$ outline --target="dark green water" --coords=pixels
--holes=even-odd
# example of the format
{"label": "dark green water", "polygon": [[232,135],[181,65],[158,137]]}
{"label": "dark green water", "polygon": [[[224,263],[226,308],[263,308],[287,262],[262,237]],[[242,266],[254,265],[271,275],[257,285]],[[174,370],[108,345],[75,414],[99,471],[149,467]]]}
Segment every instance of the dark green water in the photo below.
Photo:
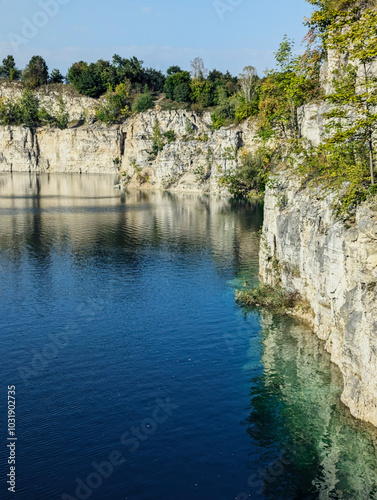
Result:
{"label": "dark green water", "polygon": [[[195,194],[120,192],[113,188],[114,180],[107,176],[0,175],[0,322],[2,398],[0,428],[3,444],[0,453],[0,498],[37,499],[159,500],[194,499],[228,500],[263,499],[377,499],[377,429],[353,419],[339,400],[343,384],[338,369],[332,365],[320,342],[306,328],[288,319],[272,317],[268,312],[245,312],[234,303],[234,288],[255,280],[258,272],[258,232],[262,223],[262,206],[227,201]],[[7,492],[6,388],[15,384],[17,397],[17,494]]]}

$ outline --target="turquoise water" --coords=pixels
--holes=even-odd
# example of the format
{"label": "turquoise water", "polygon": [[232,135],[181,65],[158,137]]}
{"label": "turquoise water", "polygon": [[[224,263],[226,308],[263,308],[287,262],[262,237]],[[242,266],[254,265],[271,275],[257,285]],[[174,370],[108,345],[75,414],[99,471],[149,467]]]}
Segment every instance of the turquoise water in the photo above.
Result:
{"label": "turquoise water", "polygon": [[[113,189],[114,179],[108,176],[0,175],[0,288],[1,377],[5,402],[7,384],[17,386],[17,499],[173,500],[180,499],[243,500],[248,498],[293,499],[377,499],[377,430],[352,418],[339,399],[343,384],[338,369],[332,365],[320,342],[305,327],[289,319],[273,317],[268,312],[244,311],[234,303],[234,289],[257,280],[259,232],[262,222],[262,205],[228,201],[197,194],[123,192]],[[1,407],[1,498],[14,498],[7,490],[6,404]]]}

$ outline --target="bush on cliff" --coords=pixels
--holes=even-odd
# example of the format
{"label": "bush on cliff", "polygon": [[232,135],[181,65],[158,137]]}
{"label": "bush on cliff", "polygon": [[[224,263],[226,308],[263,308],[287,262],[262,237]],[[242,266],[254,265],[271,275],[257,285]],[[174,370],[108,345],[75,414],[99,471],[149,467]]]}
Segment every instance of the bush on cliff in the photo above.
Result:
{"label": "bush on cliff", "polygon": [[149,92],[146,92],[137,97],[137,98],[133,106],[133,111],[137,113],[139,113],[144,112],[153,107],[154,107],[154,102],[152,96]]}
{"label": "bush on cliff", "polygon": [[271,310],[276,313],[284,313],[288,310],[294,308],[300,300],[300,295],[296,292],[288,292],[280,286],[273,286],[265,284],[259,284],[256,288],[244,291],[236,291],[236,300],[238,303],[248,307],[263,307]]}
{"label": "bush on cliff", "polygon": [[107,92],[97,112],[97,118],[101,121],[107,124],[112,123],[120,123],[131,114],[131,99],[130,97],[131,83],[127,81],[123,84],[117,85],[114,93],[110,88]]}

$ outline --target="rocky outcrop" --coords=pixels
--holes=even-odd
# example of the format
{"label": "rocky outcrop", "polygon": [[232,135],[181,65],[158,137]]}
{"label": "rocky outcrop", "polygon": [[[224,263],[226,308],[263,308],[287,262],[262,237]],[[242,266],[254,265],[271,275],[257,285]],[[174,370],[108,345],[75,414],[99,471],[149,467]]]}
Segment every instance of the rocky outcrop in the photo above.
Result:
{"label": "rocky outcrop", "polygon": [[[122,169],[135,180],[135,171],[142,172],[147,176],[151,185],[161,188],[174,187],[181,189],[199,189],[209,192],[216,192],[218,188],[218,179],[222,174],[235,166],[234,153],[241,147],[246,145],[251,146],[253,134],[251,125],[246,124],[241,127],[230,127],[212,131],[210,113],[205,113],[201,116],[189,111],[178,111],[162,112],[152,110],[129,119],[122,127],[123,144]],[[153,127],[158,123],[162,138],[170,133],[174,134],[174,138],[169,141],[165,140],[165,146],[151,162]]]}
{"label": "rocky outcrop", "polygon": [[[218,180],[223,173],[236,166],[234,158],[235,152],[243,146],[253,147],[254,131],[250,123],[212,131],[210,113],[200,115],[187,111],[168,111],[152,110],[132,117],[121,125],[107,126],[97,123],[73,127],[63,130],[55,128],[43,127],[34,130],[22,127],[9,126],[0,128],[0,171],[66,172],[95,173],[123,173],[129,183],[146,188],[171,188],[185,190],[199,190],[205,192],[216,192],[220,190]],[[157,122],[163,147],[153,154],[153,130]]]}
{"label": "rocky outcrop", "polygon": [[75,129],[62,130],[51,128],[42,128],[35,130],[22,127],[0,127],[0,171],[7,172],[57,172],[116,173],[118,169],[113,160],[119,156],[119,141],[120,135],[119,128],[108,128],[104,126],[86,126]]}
{"label": "rocky outcrop", "polygon": [[[61,84],[51,84],[40,88],[35,91],[35,95],[39,102],[40,106],[45,108],[51,115],[56,116],[59,111],[60,98],[62,100],[70,122],[89,122],[95,117],[97,108],[102,100],[79,95],[71,86],[65,86]],[[2,82],[0,86],[0,98],[8,99],[12,100],[21,98],[24,88],[22,84],[17,82],[8,83]]]}
{"label": "rocky outcrop", "polygon": [[285,289],[297,292],[310,303],[313,313],[313,327],[318,336],[325,341],[326,348],[331,354],[331,360],[339,366],[344,380],[342,400],[350,409],[354,416],[377,426],[377,247],[377,212],[365,205],[358,208],[355,222],[351,225],[335,220],[332,208],[335,194],[327,193],[319,188],[315,190],[302,187],[299,180],[283,172],[276,175],[267,189],[265,200],[265,216],[260,258],[260,271],[262,280],[271,284],[281,283]]}

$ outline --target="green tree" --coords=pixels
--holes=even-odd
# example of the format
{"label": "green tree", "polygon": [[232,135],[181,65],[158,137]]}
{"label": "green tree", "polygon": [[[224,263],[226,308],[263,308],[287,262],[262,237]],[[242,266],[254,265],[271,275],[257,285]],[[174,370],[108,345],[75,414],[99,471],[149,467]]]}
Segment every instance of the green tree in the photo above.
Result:
{"label": "green tree", "polygon": [[40,122],[38,114],[39,108],[39,104],[38,100],[31,90],[25,89],[21,98],[20,105],[19,105],[21,121],[24,125],[31,128],[37,126]]}
{"label": "green tree", "polygon": [[130,97],[131,87],[131,83],[128,81],[118,85],[114,92],[109,88],[104,99],[97,112],[97,118],[107,124],[112,123],[119,123],[126,119],[131,113],[131,101]]}
{"label": "green tree", "polygon": [[62,97],[59,97],[58,102],[58,110],[56,116],[56,123],[58,128],[63,129],[67,128],[67,127],[69,120],[69,114],[67,111],[66,105]]}
{"label": "green tree", "polygon": [[348,63],[346,67],[339,69],[333,83],[334,90],[326,99],[333,105],[332,110],[326,115],[330,120],[330,128],[335,132],[328,141],[329,144],[342,144],[346,141],[352,141],[367,145],[369,157],[369,164],[371,184],[374,185],[374,166],[375,162],[374,143],[377,130],[377,78],[373,72],[372,63],[377,59],[377,12],[373,9],[367,9],[356,20],[352,13],[347,12],[338,16],[328,33],[328,44],[330,48],[336,48],[340,51],[348,54]]}
{"label": "green tree", "polygon": [[214,92],[215,88],[213,83],[210,81],[197,78],[191,80],[190,85],[191,94],[190,97],[191,101],[203,107],[207,107],[213,105],[214,97]]}
{"label": "green tree", "polygon": [[178,73],[182,72],[181,68],[179,66],[175,65],[168,67],[166,74],[167,73],[168,76]]}
{"label": "green tree", "polygon": [[218,129],[223,126],[230,123],[234,120],[235,114],[235,100],[228,97],[227,93],[224,87],[219,87],[217,91],[217,102],[218,104],[215,110],[211,115],[212,124],[215,129]]}
{"label": "green tree", "polygon": [[[186,71],[182,71],[170,75],[166,79],[164,87],[164,91],[168,99],[178,100],[178,102],[185,102],[189,100],[190,91],[190,87],[189,87],[191,79],[190,77],[190,73]],[[176,90],[179,86],[180,88]]]}
{"label": "green tree", "polygon": [[121,83],[126,80],[130,81],[132,85],[138,84],[143,86],[144,82],[144,75],[143,62],[134,56],[129,59],[123,58],[116,54],[114,54],[112,62],[114,67],[116,71],[118,82]]}
{"label": "green tree", "polygon": [[63,83],[64,79],[63,75],[61,74],[60,70],[55,68],[55,69],[52,70],[49,79],[49,83]]}
{"label": "green tree", "polygon": [[163,134],[161,133],[160,126],[158,120],[155,120],[153,128],[152,139],[152,147],[150,151],[149,152],[149,160],[151,161],[155,160],[158,154],[164,147],[165,143]]}
{"label": "green tree", "polygon": [[259,121],[261,126],[261,130],[271,130],[277,127],[285,138],[298,136],[297,115],[297,108],[307,102],[318,94],[319,88],[319,65],[317,60],[314,68],[310,59],[305,56],[295,57],[293,54],[294,43],[285,36],[275,56],[279,70],[273,70],[268,72],[266,77],[261,83],[259,101]]}
{"label": "green tree", "polygon": [[69,68],[67,76],[69,81],[76,89],[80,94],[95,98],[98,97],[104,93],[108,87],[104,78],[104,74],[105,68],[101,62],[88,64],[83,61],[75,63]]}
{"label": "green tree", "polygon": [[144,70],[143,81],[148,87],[149,90],[156,92],[162,92],[164,87],[165,81],[165,76],[161,73],[163,72],[150,68],[148,68]]}
{"label": "green tree", "polygon": [[0,76],[4,78],[11,80],[9,81],[19,80],[21,76],[21,71],[16,68],[14,57],[12,55],[8,55],[7,57],[2,60],[2,65],[0,68]]}
{"label": "green tree", "polygon": [[22,74],[22,80],[28,88],[33,89],[40,86],[47,84],[48,80],[48,68],[45,60],[40,56],[33,56],[26,67]]}

